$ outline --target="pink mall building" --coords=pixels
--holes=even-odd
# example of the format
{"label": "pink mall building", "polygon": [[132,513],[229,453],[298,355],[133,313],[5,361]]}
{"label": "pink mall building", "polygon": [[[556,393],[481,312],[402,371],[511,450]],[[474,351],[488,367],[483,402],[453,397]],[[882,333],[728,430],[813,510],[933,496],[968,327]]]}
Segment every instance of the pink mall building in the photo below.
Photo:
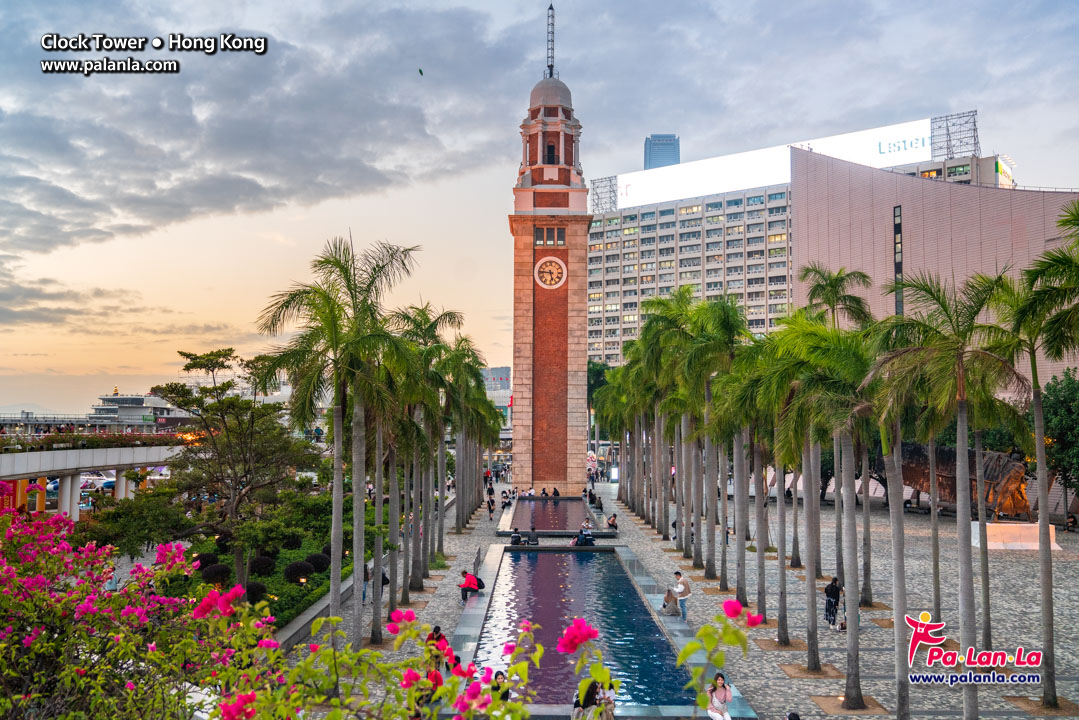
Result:
{"label": "pink mall building", "polygon": [[[1044,251],[1063,244],[1057,221],[1065,205],[1079,199],[1079,192],[1037,191],[954,183],[865,166],[791,147],[791,194],[795,204],[791,216],[791,234],[796,268],[815,260],[833,269],[863,270],[873,279],[874,287],[863,292],[875,317],[880,318],[902,311],[901,300],[883,292],[883,286],[894,278],[924,271],[959,284],[975,273],[993,273],[1005,268],[1016,275]],[[1039,362],[1042,383],[1072,362]],[[793,307],[805,306],[807,287],[793,277]]]}

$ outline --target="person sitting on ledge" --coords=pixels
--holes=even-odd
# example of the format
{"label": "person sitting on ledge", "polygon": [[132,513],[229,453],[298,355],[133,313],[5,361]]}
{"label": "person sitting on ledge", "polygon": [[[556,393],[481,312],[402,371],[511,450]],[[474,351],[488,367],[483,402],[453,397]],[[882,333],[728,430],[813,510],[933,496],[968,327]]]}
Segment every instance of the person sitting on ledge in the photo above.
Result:
{"label": "person sitting on ledge", "polygon": [[[549,495],[545,487],[541,489],[541,494],[540,492],[541,497],[548,497]],[[557,488],[556,491],[557,493]]]}
{"label": "person sitting on ledge", "polygon": [[462,570],[461,574],[463,581],[459,586],[461,593],[461,597],[462,603],[466,602],[470,594],[478,594],[479,588],[477,578],[466,570]]}
{"label": "person sitting on ledge", "polygon": [[607,520],[607,527],[610,529],[617,530],[618,528],[617,517],[617,513],[613,513]]}
{"label": "person sitting on ledge", "polygon": [[591,534],[582,529],[579,532],[575,539],[575,546],[580,547],[590,547],[595,545],[595,541]]}
{"label": "person sitting on ledge", "polygon": [[603,512],[603,505],[602,498],[597,496],[594,505],[599,512]]}
{"label": "person sitting on ledge", "polygon": [[527,537],[527,545],[534,545],[538,546],[540,544],[539,541],[538,535],[534,526],[532,526],[530,531]]}
{"label": "person sitting on ledge", "polygon": [[522,537],[518,529],[514,528],[513,532],[510,539],[510,545],[522,545]]}
{"label": "person sitting on ledge", "polygon": [[556,497],[560,496],[560,493],[557,487],[555,487],[552,492],[552,496]]}

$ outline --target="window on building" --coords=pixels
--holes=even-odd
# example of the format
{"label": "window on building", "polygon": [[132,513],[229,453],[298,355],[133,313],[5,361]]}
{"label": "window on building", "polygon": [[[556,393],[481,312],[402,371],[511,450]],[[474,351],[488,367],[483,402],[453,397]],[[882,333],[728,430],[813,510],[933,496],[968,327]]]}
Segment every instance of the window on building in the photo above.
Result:
{"label": "window on building", "polygon": [[728,222],[733,221],[739,221],[743,219],[744,213],[740,212],[736,212],[734,213],[727,213],[726,219]]}
{"label": "window on building", "polygon": [[659,209],[659,217],[673,216],[675,211],[674,208],[669,208],[665,209]]}
{"label": "window on building", "polygon": [[781,220],[772,221],[768,222],[767,227],[768,231],[781,230],[786,230],[786,220],[785,219]]}
{"label": "window on building", "polygon": [[680,207],[678,212],[682,215],[692,214],[696,214],[701,212],[701,205],[697,205]]}
{"label": "window on building", "polygon": [[681,220],[679,223],[679,227],[684,229],[686,228],[699,227],[702,223],[701,218],[691,218],[689,219]]}
{"label": "window on building", "polygon": [[723,202],[712,202],[706,204],[705,208],[706,212],[710,212],[721,211],[723,208]]}
{"label": "window on building", "polygon": [[558,160],[557,155],[556,148],[554,143],[548,143],[546,149],[546,159],[545,164],[552,165],[558,164]]}
{"label": "window on building", "polygon": [[627,228],[623,228],[623,235],[635,235],[639,232],[637,227],[629,227]]}
{"label": "window on building", "polygon": [[649,224],[647,225],[640,225],[640,229],[642,233],[648,233],[653,232],[657,229],[655,224]]}
{"label": "window on building", "polygon": [[925,170],[920,173],[921,178],[937,178],[942,176],[942,172],[940,168],[933,168],[935,169]]}
{"label": "window on building", "polygon": [[786,233],[778,233],[776,234],[770,234],[767,239],[769,244],[785,244],[787,239]]}
{"label": "window on building", "polygon": [[625,215],[622,219],[623,223],[632,222],[637,222],[637,214],[632,214],[630,215]]}
{"label": "window on building", "polygon": [[[894,206],[893,211],[894,243],[894,274],[896,282],[902,282],[903,276],[902,233],[902,211],[901,206]],[[903,289],[899,286],[894,294],[895,298],[895,315],[904,315]]]}
{"label": "window on building", "polygon": [[764,195],[757,195],[755,196],[750,196],[746,198],[746,206],[764,205]]}
{"label": "window on building", "polygon": [[701,237],[701,231],[691,231],[689,232],[684,232],[679,234],[679,241],[684,242],[694,240],[699,240]]}
{"label": "window on building", "polygon": [[663,230],[672,229],[676,227],[676,222],[672,221],[663,222],[659,223],[658,228],[659,230]]}
{"label": "window on building", "polygon": [[651,220],[655,220],[656,214],[653,210],[648,212],[642,212],[640,215],[640,221]]}
{"label": "window on building", "polygon": [[971,171],[969,163],[962,165],[958,165],[947,168],[947,177],[953,177],[969,175]]}
{"label": "window on building", "polygon": [[782,201],[786,199],[786,192],[779,192],[775,193],[770,193],[768,196],[768,202]]}
{"label": "window on building", "polygon": [[628,264],[623,266],[623,273],[631,273],[636,272],[637,268],[637,264]]}
{"label": "window on building", "polygon": [[737,207],[741,207],[743,204],[743,199],[739,198],[730,199],[726,200],[726,208]]}
{"label": "window on building", "polygon": [[771,216],[782,215],[786,214],[787,208],[786,206],[779,206],[777,207],[772,207],[768,209],[768,215]]}

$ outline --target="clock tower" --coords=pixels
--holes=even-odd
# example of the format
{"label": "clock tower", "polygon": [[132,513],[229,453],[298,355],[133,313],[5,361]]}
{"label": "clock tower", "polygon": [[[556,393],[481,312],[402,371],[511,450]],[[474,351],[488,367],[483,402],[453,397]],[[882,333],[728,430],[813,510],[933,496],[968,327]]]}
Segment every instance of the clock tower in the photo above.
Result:
{"label": "clock tower", "polygon": [[514,194],[514,213],[508,217],[514,241],[513,480],[517,488],[557,489],[564,495],[578,495],[585,485],[588,428],[587,389],[586,265],[588,232],[592,217],[587,212],[587,191],[579,161],[580,124],[573,110],[570,90],[553,72],[553,5],[548,12],[548,60],[545,77],[532,88],[528,113],[521,125],[522,156]]}

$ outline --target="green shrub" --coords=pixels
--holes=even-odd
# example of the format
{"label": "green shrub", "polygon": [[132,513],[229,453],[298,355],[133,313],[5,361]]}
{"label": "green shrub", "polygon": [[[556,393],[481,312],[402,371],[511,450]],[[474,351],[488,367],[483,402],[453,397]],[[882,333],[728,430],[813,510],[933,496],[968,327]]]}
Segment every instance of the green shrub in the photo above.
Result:
{"label": "green shrub", "polygon": [[206,583],[212,585],[222,585],[228,582],[232,573],[231,569],[227,565],[221,564],[214,564],[202,569],[201,574],[202,580]]}
{"label": "green shrub", "polygon": [[311,563],[304,561],[297,561],[286,566],[283,572],[285,579],[293,583],[300,583],[301,579],[310,579],[316,572],[314,567]]}
{"label": "green shrub", "polygon": [[252,574],[261,577],[272,575],[276,568],[276,563],[273,558],[262,556],[256,556],[249,562],[249,569]]}

